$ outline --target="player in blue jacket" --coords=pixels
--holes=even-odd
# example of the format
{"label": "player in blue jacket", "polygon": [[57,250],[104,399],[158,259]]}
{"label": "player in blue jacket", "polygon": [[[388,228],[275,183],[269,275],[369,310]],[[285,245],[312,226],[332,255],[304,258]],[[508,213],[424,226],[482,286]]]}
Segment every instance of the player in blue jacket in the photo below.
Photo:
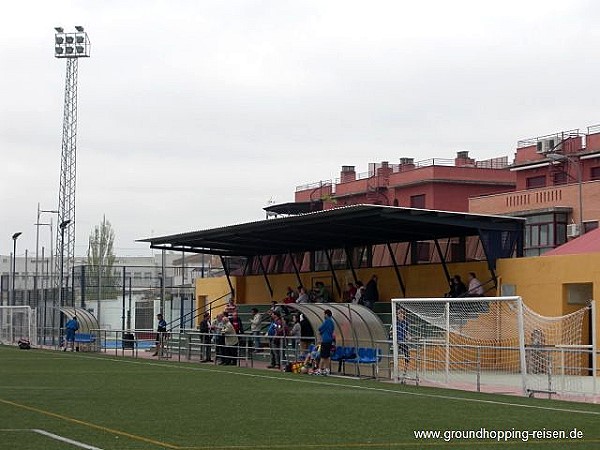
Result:
{"label": "player in blue jacket", "polygon": [[334,339],[334,324],[331,310],[327,309],[324,312],[324,320],[318,330],[321,338],[320,355],[319,369],[315,374],[326,375],[330,374],[330,363],[331,351]]}
{"label": "player in blue jacket", "polygon": [[79,327],[78,321],[76,316],[75,316],[67,322],[65,326],[66,337],[65,338],[65,345],[62,351],[66,351],[70,344],[71,351],[74,351],[75,334]]}

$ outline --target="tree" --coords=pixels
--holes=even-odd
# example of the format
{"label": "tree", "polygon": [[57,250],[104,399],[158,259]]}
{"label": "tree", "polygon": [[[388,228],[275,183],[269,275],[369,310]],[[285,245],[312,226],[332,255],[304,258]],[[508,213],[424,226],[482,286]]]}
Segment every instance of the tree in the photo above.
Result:
{"label": "tree", "polygon": [[114,297],[116,293],[117,279],[113,272],[113,267],[115,260],[115,256],[113,252],[114,236],[114,232],[109,221],[103,216],[102,222],[94,228],[89,238],[89,242],[87,260],[87,275],[86,273],[88,292],[87,298],[91,300],[96,300],[99,298],[110,298]]}

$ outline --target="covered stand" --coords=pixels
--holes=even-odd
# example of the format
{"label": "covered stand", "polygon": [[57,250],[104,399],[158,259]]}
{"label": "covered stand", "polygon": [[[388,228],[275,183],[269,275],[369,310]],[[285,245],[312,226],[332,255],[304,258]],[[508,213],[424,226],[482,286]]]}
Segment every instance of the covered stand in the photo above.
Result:
{"label": "covered stand", "polygon": [[388,338],[384,325],[377,315],[372,311],[364,306],[344,303],[312,303],[310,304],[287,304],[284,306],[298,311],[309,321],[318,338],[318,328],[322,324],[324,316],[324,311],[328,309],[332,311],[332,317],[335,327],[336,346],[380,348]]}

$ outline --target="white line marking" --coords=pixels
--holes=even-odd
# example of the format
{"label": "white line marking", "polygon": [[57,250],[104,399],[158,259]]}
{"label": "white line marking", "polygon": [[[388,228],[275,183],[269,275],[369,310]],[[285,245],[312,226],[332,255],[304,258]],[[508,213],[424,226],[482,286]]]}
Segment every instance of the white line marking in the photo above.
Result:
{"label": "white line marking", "polygon": [[0,429],[0,432],[33,432],[50,438],[56,440],[70,444],[75,446],[81,448],[88,450],[103,450],[103,449],[93,446],[61,436],[39,429]]}
{"label": "white line marking", "polygon": [[88,450],[101,450],[103,449],[93,446],[77,441],[67,438],[39,429],[32,429],[31,431],[59,441],[67,443],[75,446],[81,448]]}
{"label": "white line marking", "polygon": [[211,369],[199,367],[187,367],[183,365],[176,365],[167,363],[136,361],[121,359],[86,356],[84,358],[141,365],[146,365],[157,366],[162,368],[179,369],[198,371],[223,373],[254,378],[258,378],[311,384],[334,387],[344,387],[354,389],[422,397],[478,403],[498,405],[561,412],[595,415],[600,416],[600,411],[594,411],[524,404],[491,400],[479,399],[439,394],[431,394],[420,392],[412,392],[381,388],[356,385],[339,384],[328,382],[305,379],[285,378],[259,374],[252,374],[240,372],[235,372],[227,370]]}

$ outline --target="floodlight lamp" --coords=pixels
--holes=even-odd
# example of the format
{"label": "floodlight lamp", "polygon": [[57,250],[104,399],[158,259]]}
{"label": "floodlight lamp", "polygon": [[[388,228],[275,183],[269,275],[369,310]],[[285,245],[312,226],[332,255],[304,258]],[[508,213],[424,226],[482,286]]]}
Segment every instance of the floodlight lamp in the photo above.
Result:
{"label": "floodlight lamp", "polygon": [[78,32],[82,32],[84,31],[84,27],[82,26],[75,26],[75,28]]}
{"label": "floodlight lamp", "polygon": [[74,41],[74,40],[73,36],[66,36],[66,41],[68,44],[72,44]]}
{"label": "floodlight lamp", "polygon": [[55,53],[58,54],[62,54],[64,51],[63,47],[57,46],[55,48]]}
{"label": "floodlight lamp", "polygon": [[82,35],[78,35],[74,38],[76,39],[76,43],[80,43],[78,44],[84,43],[84,36]]}
{"label": "floodlight lamp", "polygon": [[75,49],[76,47],[76,52],[79,53],[83,53],[84,51],[84,47],[82,46],[76,46]]}
{"label": "floodlight lamp", "polygon": [[59,33],[63,33],[64,31],[65,30],[61,27],[55,27],[54,29]]}
{"label": "floodlight lamp", "polygon": [[74,52],[74,48],[71,46],[66,46],[66,53],[68,54],[72,54]]}
{"label": "floodlight lamp", "polygon": [[58,36],[58,34],[55,38],[56,45],[57,44],[63,44],[64,40],[63,36]]}

